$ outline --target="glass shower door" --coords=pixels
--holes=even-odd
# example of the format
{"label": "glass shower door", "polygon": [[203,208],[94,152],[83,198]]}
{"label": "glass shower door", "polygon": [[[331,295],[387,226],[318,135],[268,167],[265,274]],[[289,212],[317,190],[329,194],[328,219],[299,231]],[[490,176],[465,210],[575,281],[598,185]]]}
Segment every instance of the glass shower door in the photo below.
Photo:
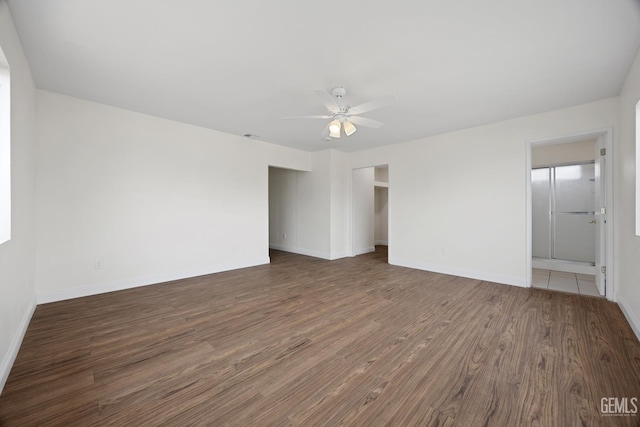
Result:
{"label": "glass shower door", "polygon": [[547,259],[551,259],[551,221],[550,198],[550,168],[541,168],[531,170],[532,202],[532,228],[533,232],[532,239],[532,253],[533,257]]}
{"label": "glass shower door", "polygon": [[554,192],[552,211],[552,219],[554,223],[553,250],[552,258],[581,262],[595,263],[595,168],[593,163],[589,164],[561,166],[553,168]]}
{"label": "glass shower door", "polygon": [[595,240],[596,234],[594,208],[595,204],[595,164],[586,164],[546,167],[532,170],[531,180],[532,190],[532,227],[533,231],[532,254],[536,258],[595,263]]}

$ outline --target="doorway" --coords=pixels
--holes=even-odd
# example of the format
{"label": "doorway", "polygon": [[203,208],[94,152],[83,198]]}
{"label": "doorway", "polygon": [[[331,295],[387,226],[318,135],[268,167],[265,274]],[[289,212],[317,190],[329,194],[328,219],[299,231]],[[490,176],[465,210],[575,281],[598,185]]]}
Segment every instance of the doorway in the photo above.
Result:
{"label": "doorway", "polygon": [[612,217],[608,210],[611,194],[610,160],[611,130],[605,130],[562,138],[531,142],[527,143],[527,215],[528,235],[527,260],[528,282],[531,286],[594,296],[605,296],[612,300],[613,292],[611,272],[606,270],[607,263],[611,263],[611,223],[607,219]]}
{"label": "doorway", "polygon": [[388,166],[384,165],[379,167],[374,167],[374,222],[375,226],[374,237],[374,242],[375,246],[388,246],[388,192],[389,188],[388,183]]}
{"label": "doorway", "polygon": [[352,256],[355,256],[375,251],[385,255],[385,262],[387,260],[389,237],[389,168],[387,164],[355,169],[352,172],[351,223],[351,237]]}
{"label": "doorway", "polygon": [[307,172],[284,168],[268,166],[268,251],[274,250],[316,256],[304,250],[306,243],[304,232],[307,228],[307,224],[300,218],[308,214],[309,202],[304,197],[305,191],[301,190],[301,182]]}

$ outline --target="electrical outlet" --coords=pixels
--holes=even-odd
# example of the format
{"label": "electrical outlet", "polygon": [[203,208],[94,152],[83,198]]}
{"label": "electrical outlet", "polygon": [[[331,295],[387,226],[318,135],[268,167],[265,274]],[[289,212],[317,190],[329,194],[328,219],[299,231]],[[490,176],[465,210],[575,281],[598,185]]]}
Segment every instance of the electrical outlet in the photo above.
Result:
{"label": "electrical outlet", "polygon": [[286,233],[283,233],[282,238],[285,239],[286,239],[287,236]]}
{"label": "electrical outlet", "polygon": [[441,249],[441,253],[444,257],[446,255],[446,251],[447,252],[445,247],[442,247]]}
{"label": "electrical outlet", "polygon": [[102,269],[102,261],[100,260],[95,260],[94,263],[94,269]]}

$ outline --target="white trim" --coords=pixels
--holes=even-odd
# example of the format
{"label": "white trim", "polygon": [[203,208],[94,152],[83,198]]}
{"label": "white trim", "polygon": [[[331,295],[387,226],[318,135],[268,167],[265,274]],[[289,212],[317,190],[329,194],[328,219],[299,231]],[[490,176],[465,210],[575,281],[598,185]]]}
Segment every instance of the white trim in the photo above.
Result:
{"label": "white trim", "polygon": [[0,365],[0,393],[1,393],[5,385],[22,343],[24,337],[36,307],[36,302],[34,299],[26,309],[15,333],[8,349],[4,356]]}
{"label": "white trim", "polygon": [[532,267],[538,269],[550,270],[557,271],[589,275],[595,275],[595,266],[576,263],[557,261],[558,260],[532,259]]}
{"label": "white trim", "polygon": [[334,260],[342,258],[351,257],[351,256],[348,252],[344,251],[336,254],[332,254],[330,258],[330,260]]}
{"label": "white trim", "polygon": [[356,256],[368,253],[375,252],[375,246],[372,246],[368,247],[355,249],[353,250],[354,254],[353,256]]}
{"label": "white trim", "polygon": [[606,298],[611,301],[616,301],[616,297],[614,277],[614,261],[615,257],[614,248],[614,229],[613,225],[615,220],[614,192],[613,159],[614,154],[613,143],[613,128],[610,127],[604,130],[604,142],[607,153],[605,158],[606,196],[607,207],[606,236],[605,249],[607,260],[606,258],[607,267],[605,276],[606,284]]}
{"label": "white trim", "polygon": [[268,248],[282,251],[308,256],[329,260],[333,259],[329,253],[312,250],[291,247],[274,244],[270,244]]}
{"label": "white trim", "polygon": [[526,177],[525,182],[525,224],[526,229],[525,232],[525,287],[531,287],[532,279],[532,258],[533,254],[532,249],[532,199],[531,176],[532,164],[532,147],[535,143],[531,141],[527,141],[525,144],[525,173]]}
{"label": "white trim", "polygon": [[345,251],[334,254],[330,254],[325,252],[321,252],[317,251],[298,248],[294,248],[275,244],[270,244],[268,248],[291,253],[292,253],[319,258],[327,260],[334,260],[342,258],[351,257],[352,255]]}
{"label": "white trim", "polygon": [[377,240],[373,243],[376,245],[381,245],[388,246],[388,241],[386,240]]}
{"label": "white trim", "polygon": [[532,205],[531,184],[531,154],[532,146],[554,145],[564,143],[575,142],[592,138],[603,137],[607,154],[605,158],[606,199],[607,211],[605,252],[607,265],[606,274],[606,298],[611,301],[616,301],[614,281],[614,261],[613,228],[614,216],[613,189],[613,127],[607,127],[588,131],[575,133],[563,136],[546,138],[526,141],[525,148],[526,174],[526,231],[525,264],[526,268],[525,277],[526,287],[531,286],[532,272],[532,214],[531,209]]}
{"label": "white trim", "polygon": [[528,287],[525,278],[521,277],[506,275],[490,273],[482,271],[464,269],[434,264],[394,259],[390,259],[389,263],[393,265],[411,268],[450,275],[503,284],[521,287]]}
{"label": "white trim", "polygon": [[633,311],[627,304],[625,301],[619,301],[618,304],[631,327],[640,342],[640,321],[635,315]]}
{"label": "white trim", "polygon": [[79,287],[53,291],[37,293],[37,303],[42,304],[76,298],[139,287],[210,274],[260,265],[269,264],[269,258],[265,257],[252,263],[232,264],[185,271],[155,274],[146,276],[141,276],[99,283],[91,284]]}

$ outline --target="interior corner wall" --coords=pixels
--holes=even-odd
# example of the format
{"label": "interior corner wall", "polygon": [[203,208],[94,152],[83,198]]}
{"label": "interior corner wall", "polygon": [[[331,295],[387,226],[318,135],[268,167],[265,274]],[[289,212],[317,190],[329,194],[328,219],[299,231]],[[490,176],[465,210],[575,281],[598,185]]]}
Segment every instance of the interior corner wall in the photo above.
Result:
{"label": "interior corner wall", "polygon": [[35,149],[35,86],[9,10],[5,1],[0,1],[0,44],[9,64],[11,75],[11,239],[0,245],[0,392],[4,385],[35,307],[34,271],[35,267],[35,186],[36,172]]}
{"label": "interior corner wall", "polygon": [[382,187],[375,187],[375,232],[374,239],[376,245],[388,245],[388,188]]}
{"label": "interior corner wall", "polygon": [[619,111],[620,117],[619,136],[614,142],[614,237],[614,275],[616,287],[616,299],[633,327],[636,334],[640,340],[640,266],[638,262],[640,258],[640,238],[635,233],[635,216],[640,214],[636,209],[637,201],[636,175],[638,171],[638,166],[635,161],[637,152],[636,141],[638,130],[636,126],[636,106],[640,99],[640,52],[638,52],[626,79],[619,97]]}
{"label": "interior corner wall", "polygon": [[[270,168],[269,177],[269,218],[270,230],[269,243],[271,248],[327,259],[335,259],[351,256],[351,183],[350,154],[332,149],[311,153],[311,171],[305,172],[280,168]],[[373,241],[367,248],[373,246]]]}
{"label": "interior corner wall", "polygon": [[388,183],[389,178],[388,175],[388,166],[384,166],[380,167],[376,167],[374,173],[374,180],[377,182],[381,182]]}
{"label": "interior corner wall", "polygon": [[310,153],[311,165],[309,171],[301,171],[276,168],[270,168],[269,175],[269,225],[270,233],[269,244],[271,248],[296,253],[327,259],[331,259],[330,236],[330,185],[331,153],[327,150],[318,152]]}
{"label": "interior corner wall", "polygon": [[389,254],[389,263],[398,265],[520,286],[525,286],[527,277],[526,262],[527,229],[526,220],[526,151],[527,141],[563,136],[617,125],[618,98],[609,98],[604,100],[416,140],[409,142],[352,153],[352,168],[378,164],[389,164],[393,175],[389,193],[389,240],[393,242]]}
{"label": "interior corner wall", "polygon": [[39,303],[53,301],[261,264],[268,263],[268,166],[272,164],[304,170],[310,167],[309,153],[277,146],[211,130],[44,91],[37,90],[38,164],[37,199],[37,251],[36,288]]}
{"label": "interior corner wall", "polygon": [[349,154],[335,150],[330,150],[331,159],[330,208],[330,219],[331,259],[336,259],[351,256],[350,219],[351,212],[349,207],[350,193],[350,181]]}

